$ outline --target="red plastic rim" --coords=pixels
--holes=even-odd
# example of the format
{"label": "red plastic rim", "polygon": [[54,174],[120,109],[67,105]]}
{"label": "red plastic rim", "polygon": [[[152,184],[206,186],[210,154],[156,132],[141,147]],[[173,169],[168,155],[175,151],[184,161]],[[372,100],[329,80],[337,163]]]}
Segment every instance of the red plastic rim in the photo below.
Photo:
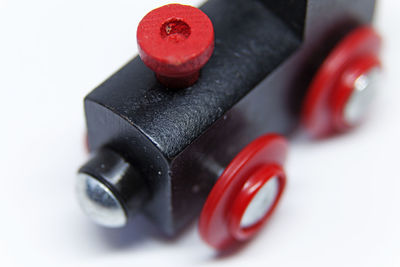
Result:
{"label": "red plastic rim", "polygon": [[[274,208],[269,211],[259,225],[255,226],[253,230],[248,229],[244,230],[245,234],[241,236],[240,229],[236,232],[235,222],[231,222],[231,218],[238,220],[243,210],[243,207],[232,205],[240,194],[246,182],[252,177],[257,177],[261,179],[269,179],[264,175],[254,175],[258,172],[267,173],[262,169],[268,166],[283,166],[287,155],[288,145],[285,138],[275,134],[265,135],[257,139],[244,148],[231,162],[217,181],[210,193],[203,208],[199,221],[199,232],[204,241],[216,249],[223,250],[235,244],[239,241],[243,241],[253,236],[260,227],[270,216]],[[280,183],[280,198],[285,183]],[[278,203],[275,200],[274,207]],[[279,176],[284,178],[284,174]]]}
{"label": "red plastic rim", "polygon": [[[343,123],[343,112],[338,110],[343,109],[343,100],[346,101],[351,93],[342,82],[349,82],[342,76],[348,73],[354,73],[361,69],[372,68],[371,61],[379,67],[379,53],[381,46],[381,38],[371,27],[367,26],[358,28],[353,31],[340,42],[323,63],[312,82],[305,100],[302,115],[303,124],[311,135],[315,137],[323,137],[331,134],[335,132],[342,131],[350,128],[351,126]],[[338,113],[342,117],[338,118]],[[342,100],[335,99],[337,97]]]}
{"label": "red plastic rim", "polygon": [[156,9],[147,14],[140,22],[137,31],[137,39],[140,57],[146,65],[158,74],[162,76],[171,77],[181,77],[191,75],[198,71],[210,58],[214,48],[214,32],[212,23],[206,14],[199,9],[190,6],[177,4],[169,4]]}

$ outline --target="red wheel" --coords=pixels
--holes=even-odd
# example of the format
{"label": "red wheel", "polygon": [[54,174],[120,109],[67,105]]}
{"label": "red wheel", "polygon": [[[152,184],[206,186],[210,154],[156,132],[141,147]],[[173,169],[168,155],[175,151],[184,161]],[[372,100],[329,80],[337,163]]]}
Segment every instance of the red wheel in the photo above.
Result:
{"label": "red wheel", "polygon": [[312,82],[305,100],[302,118],[304,124],[308,131],[315,137],[322,137],[337,132],[345,131],[357,125],[360,121],[373,98],[373,93],[376,88],[376,81],[380,71],[379,53],[381,46],[381,39],[377,33],[370,27],[362,27],[355,30],[342,40],[331,53],[322,65]]}
{"label": "red wheel", "polygon": [[258,232],[274,211],[278,203],[284,189],[286,182],[286,178],[282,166],[286,158],[287,152],[287,143],[284,137],[276,135],[265,135],[255,140],[241,151],[233,160],[225,170],[213,188],[207,199],[202,211],[199,222],[199,229],[201,237],[210,245],[220,250],[225,249],[241,241],[246,241],[252,237]]}

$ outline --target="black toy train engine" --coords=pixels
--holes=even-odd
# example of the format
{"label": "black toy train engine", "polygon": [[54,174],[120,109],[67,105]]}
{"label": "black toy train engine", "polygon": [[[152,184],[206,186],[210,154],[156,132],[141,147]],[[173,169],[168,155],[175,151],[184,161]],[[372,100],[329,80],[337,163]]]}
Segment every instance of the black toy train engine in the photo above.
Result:
{"label": "black toy train engine", "polygon": [[[288,136],[303,122],[318,136],[346,130],[354,125],[352,120],[370,98],[373,79],[379,71],[378,55],[381,40],[370,27],[375,4],[375,0],[315,0],[283,1],[261,0],[209,0],[198,10],[188,6],[168,5],[149,13],[139,25],[138,40],[141,57],[136,57],[94,90],[84,99],[88,133],[88,142],[92,157],[79,171],[77,187],[79,200],[84,211],[97,223],[111,227],[122,227],[139,212],[144,214],[168,235],[174,235],[202,212],[200,220],[200,233],[209,244],[219,249],[227,248],[236,242],[250,238],[271,214],[277,203],[285,185],[285,176],[283,168],[287,145],[284,136]],[[349,68],[357,79],[363,78],[368,82],[364,91],[358,90],[356,79],[353,88],[338,85],[338,81]],[[185,57],[188,50],[200,51],[196,57]],[[178,63],[167,61],[176,56],[180,58]],[[206,24],[205,15],[213,24]],[[206,46],[200,48],[203,41]]]}

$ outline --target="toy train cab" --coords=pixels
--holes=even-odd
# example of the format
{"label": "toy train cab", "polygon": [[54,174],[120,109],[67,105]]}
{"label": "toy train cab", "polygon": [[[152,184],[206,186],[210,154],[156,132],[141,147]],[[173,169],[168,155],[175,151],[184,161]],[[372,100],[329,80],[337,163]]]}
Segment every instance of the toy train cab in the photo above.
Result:
{"label": "toy train cab", "polygon": [[139,24],[137,36],[140,57],[134,58],[90,93],[84,100],[88,134],[88,146],[92,157],[78,170],[77,195],[82,208],[94,222],[107,227],[122,227],[134,219],[136,214],[142,213],[167,235],[175,235],[199,216],[199,231],[202,238],[216,249],[223,250],[254,236],[276,209],[286,184],[284,166],[288,148],[287,138],[302,124],[313,137],[320,138],[349,130],[360,122],[374,95],[381,70],[379,55],[381,39],[371,26],[375,4],[375,0],[300,0],[296,1],[250,0],[208,0],[200,9],[177,4],[166,5],[148,13]]}

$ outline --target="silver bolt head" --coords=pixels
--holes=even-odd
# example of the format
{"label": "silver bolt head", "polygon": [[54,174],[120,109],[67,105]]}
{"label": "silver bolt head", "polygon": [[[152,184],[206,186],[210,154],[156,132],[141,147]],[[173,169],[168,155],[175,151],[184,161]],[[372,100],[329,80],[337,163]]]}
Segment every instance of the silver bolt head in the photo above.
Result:
{"label": "silver bolt head", "polygon": [[77,175],[76,192],[79,204],[86,215],[94,222],[102,226],[113,228],[119,228],[125,226],[128,220],[125,210],[117,198],[108,187],[97,179],[85,173],[80,173]]}
{"label": "silver bolt head", "polygon": [[380,67],[375,67],[370,70],[366,73],[362,75],[357,78],[354,84],[354,89],[347,102],[344,108],[343,114],[345,122],[350,126],[354,126],[361,122],[371,105],[374,99],[379,86],[382,74],[382,71]]}

